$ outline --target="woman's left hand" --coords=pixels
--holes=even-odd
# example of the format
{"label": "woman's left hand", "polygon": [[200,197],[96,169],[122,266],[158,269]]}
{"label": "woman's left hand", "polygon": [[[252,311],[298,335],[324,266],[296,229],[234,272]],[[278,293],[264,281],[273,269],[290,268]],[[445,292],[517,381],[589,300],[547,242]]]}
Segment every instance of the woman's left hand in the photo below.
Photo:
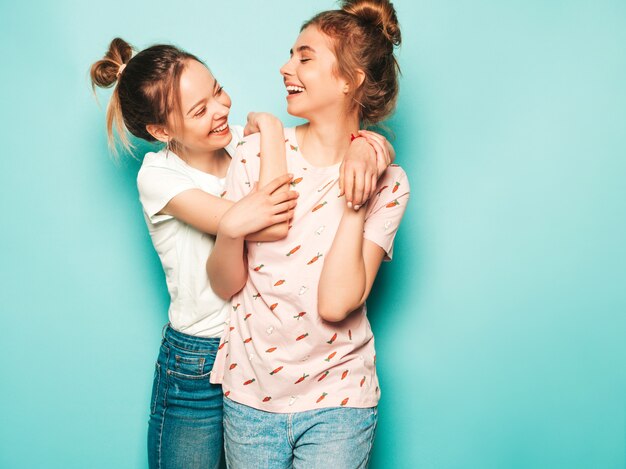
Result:
{"label": "woman's left hand", "polygon": [[376,153],[377,176],[379,179],[389,165],[393,163],[395,159],[395,150],[388,140],[383,136],[374,132],[366,130],[360,130],[358,134],[365,138],[368,143],[375,149]]}
{"label": "woman's left hand", "polygon": [[369,200],[375,192],[378,179],[395,158],[395,151],[385,137],[374,132],[363,130],[358,131],[360,138],[356,138],[352,141],[340,168],[339,186],[341,195],[345,195],[348,206],[357,210]]}

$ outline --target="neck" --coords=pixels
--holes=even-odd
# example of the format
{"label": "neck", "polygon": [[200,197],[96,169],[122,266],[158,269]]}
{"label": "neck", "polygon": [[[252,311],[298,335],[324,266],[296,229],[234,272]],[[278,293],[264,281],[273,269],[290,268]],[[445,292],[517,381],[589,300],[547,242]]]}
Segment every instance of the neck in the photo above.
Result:
{"label": "neck", "polygon": [[225,177],[230,158],[225,149],[223,148],[212,151],[197,151],[184,147],[179,147],[174,150],[177,155],[190,166],[201,171],[220,177]]}
{"label": "neck", "polygon": [[301,130],[302,138],[300,138],[301,151],[305,155],[310,157],[309,161],[316,166],[330,166],[341,162],[348,149],[351,141],[350,136],[359,130],[359,124],[358,117],[356,114],[341,118],[327,119],[311,119],[308,124],[302,125]]}

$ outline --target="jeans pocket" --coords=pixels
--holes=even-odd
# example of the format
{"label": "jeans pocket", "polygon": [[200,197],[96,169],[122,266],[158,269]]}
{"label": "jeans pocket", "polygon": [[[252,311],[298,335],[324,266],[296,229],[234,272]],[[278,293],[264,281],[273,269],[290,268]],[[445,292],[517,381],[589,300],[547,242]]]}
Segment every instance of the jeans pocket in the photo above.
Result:
{"label": "jeans pocket", "polygon": [[157,362],[155,365],[155,370],[154,374],[152,394],[151,401],[151,414],[154,414],[156,411],[157,403],[159,396],[160,392],[161,377],[160,368],[160,364]]}
{"label": "jeans pocket", "polygon": [[174,375],[180,378],[197,379],[207,376],[210,372],[214,362],[215,354],[211,353],[196,354],[188,352],[184,352],[179,350],[172,350],[172,354],[170,359],[170,363],[168,369],[168,374]]}
{"label": "jeans pocket", "polygon": [[167,388],[166,405],[169,407],[176,407],[184,412],[194,412],[188,409],[213,409],[221,413],[222,403],[222,394],[221,385],[210,383],[210,371],[200,374],[191,374],[183,373],[168,369],[167,372]]}

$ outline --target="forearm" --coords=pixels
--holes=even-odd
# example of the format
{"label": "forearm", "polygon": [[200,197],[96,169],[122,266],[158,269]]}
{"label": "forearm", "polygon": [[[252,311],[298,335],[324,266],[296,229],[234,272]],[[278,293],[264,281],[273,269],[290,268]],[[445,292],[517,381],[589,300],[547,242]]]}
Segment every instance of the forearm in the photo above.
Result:
{"label": "forearm", "polygon": [[219,296],[224,299],[228,299],[243,288],[247,279],[247,266],[244,243],[244,239],[240,237],[231,237],[218,230],[214,247],[207,261],[207,271],[212,289]]}
{"label": "forearm", "polygon": [[367,295],[367,274],[363,254],[363,231],[365,216],[365,209],[354,211],[346,208],[330,250],[326,256],[319,283],[318,296],[318,312],[323,319],[330,321],[341,321],[352,311],[360,306],[364,301]]}
{"label": "forearm", "polygon": [[[259,176],[259,187],[262,187],[277,177],[287,173],[287,169],[284,132],[282,124],[277,118],[269,118],[260,120],[259,124],[260,136],[260,155],[261,160]],[[287,190],[289,186],[286,184],[278,190]]]}
{"label": "forearm", "polygon": [[[287,168],[284,136],[283,127],[278,119],[269,119],[259,122],[260,136],[260,153],[261,157],[258,186],[262,187],[275,178],[287,173]],[[282,239],[287,236],[289,227],[289,222],[285,222],[270,226],[258,232],[248,235],[246,239],[252,241],[274,241]],[[288,190],[290,185],[286,184],[277,190],[279,192]]]}

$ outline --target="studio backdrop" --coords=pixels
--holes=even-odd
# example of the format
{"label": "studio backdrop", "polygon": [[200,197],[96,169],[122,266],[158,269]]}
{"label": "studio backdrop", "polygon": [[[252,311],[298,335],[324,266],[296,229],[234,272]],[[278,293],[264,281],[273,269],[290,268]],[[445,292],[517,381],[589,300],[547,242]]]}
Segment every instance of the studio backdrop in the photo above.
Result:
{"label": "studio backdrop", "polygon": [[[408,172],[412,187],[411,202],[396,240],[394,261],[384,264],[367,307],[375,335],[382,394],[372,468],[623,468],[626,464],[625,396],[626,390],[626,3],[620,0],[581,1],[395,0],[404,42],[397,55],[403,72],[396,115],[387,122],[400,165]],[[99,107],[88,82],[88,67],[104,54],[112,37],[120,36],[140,49],[161,42],[176,44],[203,59],[233,98],[230,123],[244,123],[248,111],[270,111],[290,126],[298,122],[285,113],[285,91],[278,69],[287,59],[302,22],[316,12],[337,6],[331,1],[242,0],[166,2],[161,0],[57,1],[22,2],[3,0],[0,4],[0,125],[3,153],[0,163],[1,216],[0,307],[0,468],[135,469],[147,466],[146,437],[151,381],[168,302],[164,276],[141,214],[135,179],[145,147],[138,147],[136,160],[124,153],[116,162],[106,145],[105,108],[110,93],[98,92]]]}

